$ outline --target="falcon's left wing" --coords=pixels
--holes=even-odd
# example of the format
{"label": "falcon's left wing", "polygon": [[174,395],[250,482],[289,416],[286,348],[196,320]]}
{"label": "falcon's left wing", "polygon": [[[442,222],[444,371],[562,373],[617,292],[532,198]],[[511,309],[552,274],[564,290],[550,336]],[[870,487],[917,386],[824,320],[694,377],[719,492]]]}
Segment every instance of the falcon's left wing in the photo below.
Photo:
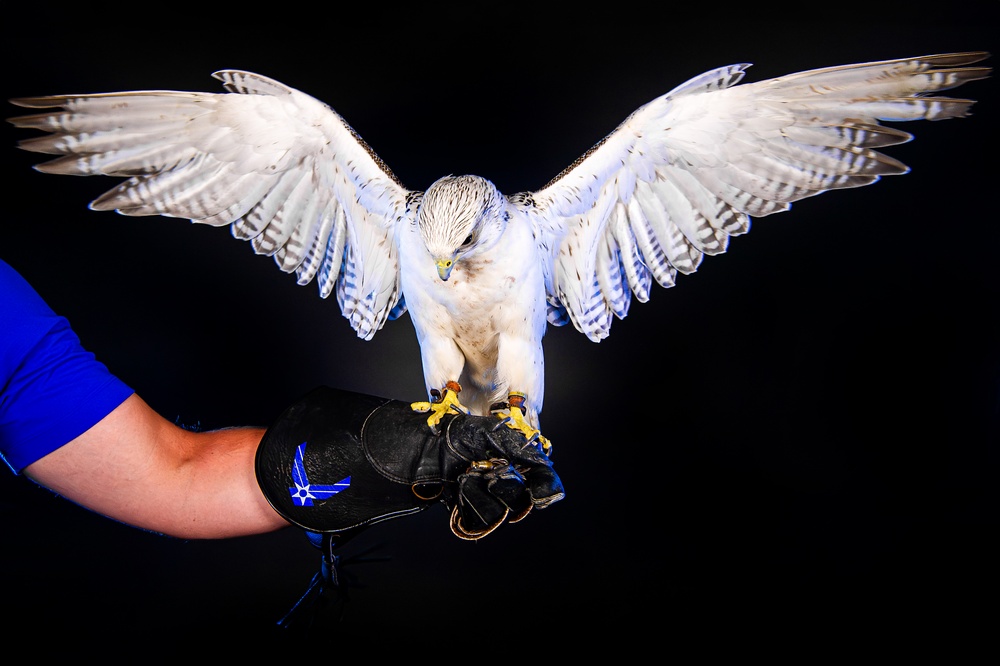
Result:
{"label": "falcon's left wing", "polygon": [[19,142],[21,149],[61,156],[35,167],[39,171],[58,174],[119,176],[128,179],[91,203],[92,210],[114,210],[130,216],[163,215],[216,226],[229,226],[234,237],[250,242],[255,253],[272,256],[281,270],[294,273],[302,286],[316,279],[322,298],[336,293],[339,305],[360,338],[370,339],[383,323],[405,311],[399,287],[397,252],[394,241],[394,226],[406,215],[406,198],[410,193],[345,121],[326,104],[269,78],[235,69],[215,72],[229,93],[147,91],[38,97],[10,100],[16,105],[45,111],[10,119],[15,126],[43,130],[51,134]]}
{"label": "falcon's left wing", "polygon": [[935,120],[966,116],[972,100],[929,95],[989,76],[990,68],[968,66],[989,56],[984,52],[970,52],[927,56],[818,69],[739,86],[748,64],[738,64],[706,72],[636,110],[620,126],[542,189],[511,196],[512,204],[534,224],[542,251],[548,254],[546,281],[550,323],[563,326],[568,320],[595,342],[607,337],[613,318],[626,316],[632,294],[646,302],[653,280],[665,287],[672,286],[677,273],[694,273],[705,255],[725,253],[730,237],[748,232],[751,218],[788,210],[792,202],[830,190],[867,185],[885,175],[906,173],[907,167],[877,149],[911,140],[911,134],[880,125],[879,121]]}

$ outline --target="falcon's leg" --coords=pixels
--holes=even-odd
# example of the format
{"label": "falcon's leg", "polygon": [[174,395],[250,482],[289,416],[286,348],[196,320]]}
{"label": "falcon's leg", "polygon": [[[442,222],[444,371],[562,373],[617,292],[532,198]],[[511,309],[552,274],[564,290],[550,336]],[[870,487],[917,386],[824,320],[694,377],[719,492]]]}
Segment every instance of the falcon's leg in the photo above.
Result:
{"label": "falcon's leg", "polygon": [[537,443],[546,455],[551,455],[552,449],[552,444],[546,437],[542,436],[539,430],[531,425],[525,417],[525,394],[518,392],[510,392],[507,402],[494,404],[490,411],[501,419],[500,424],[522,432],[529,443]]}
{"label": "falcon's leg", "polygon": [[451,412],[469,414],[470,410],[460,403],[457,396],[462,389],[459,383],[455,381],[448,381],[442,391],[432,389],[431,393],[434,400],[427,402],[417,402],[411,403],[411,407],[414,411],[423,412],[432,412],[426,421],[433,431],[437,434],[437,425],[443,416]]}

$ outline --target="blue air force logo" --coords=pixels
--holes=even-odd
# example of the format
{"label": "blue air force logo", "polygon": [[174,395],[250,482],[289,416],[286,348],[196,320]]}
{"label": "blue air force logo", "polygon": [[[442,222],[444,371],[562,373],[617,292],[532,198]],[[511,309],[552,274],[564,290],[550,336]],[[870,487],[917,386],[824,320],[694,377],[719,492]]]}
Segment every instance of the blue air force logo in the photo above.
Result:
{"label": "blue air force logo", "polygon": [[304,464],[304,451],[307,443],[304,442],[297,447],[294,461],[292,467],[292,480],[295,485],[289,488],[293,503],[297,506],[313,506],[314,500],[325,500],[350,487],[351,476],[348,476],[332,485],[324,484],[312,484],[308,479]]}

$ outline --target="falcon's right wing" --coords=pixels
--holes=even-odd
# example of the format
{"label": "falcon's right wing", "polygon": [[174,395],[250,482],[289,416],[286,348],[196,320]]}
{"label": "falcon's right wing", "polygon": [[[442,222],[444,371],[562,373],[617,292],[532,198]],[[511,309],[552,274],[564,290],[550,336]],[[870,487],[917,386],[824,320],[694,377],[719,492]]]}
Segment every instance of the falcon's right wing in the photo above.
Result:
{"label": "falcon's right wing", "polygon": [[256,253],[272,256],[283,272],[294,272],[300,285],[316,280],[322,297],[335,293],[343,313],[361,338],[370,339],[383,323],[406,310],[400,294],[394,227],[405,215],[409,192],[351,127],[328,106],[311,97],[264,76],[236,70],[215,72],[229,93],[145,91],[36,97],[10,100],[15,105],[44,111],[9,119],[17,127],[43,130],[50,134],[20,141],[21,149],[60,156],[34,168],[49,174],[125,176],[126,180],[91,203],[92,210],[114,210],[129,216],[162,215],[217,226],[230,226],[233,236],[250,242]]}

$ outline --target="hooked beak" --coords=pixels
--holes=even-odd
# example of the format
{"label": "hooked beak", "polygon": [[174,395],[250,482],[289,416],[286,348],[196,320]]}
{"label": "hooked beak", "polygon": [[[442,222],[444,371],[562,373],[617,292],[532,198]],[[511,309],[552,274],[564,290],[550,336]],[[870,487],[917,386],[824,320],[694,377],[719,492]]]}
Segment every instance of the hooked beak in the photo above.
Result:
{"label": "hooked beak", "polygon": [[443,281],[447,281],[454,266],[455,262],[453,258],[447,258],[445,259],[437,259],[435,263],[439,277]]}

